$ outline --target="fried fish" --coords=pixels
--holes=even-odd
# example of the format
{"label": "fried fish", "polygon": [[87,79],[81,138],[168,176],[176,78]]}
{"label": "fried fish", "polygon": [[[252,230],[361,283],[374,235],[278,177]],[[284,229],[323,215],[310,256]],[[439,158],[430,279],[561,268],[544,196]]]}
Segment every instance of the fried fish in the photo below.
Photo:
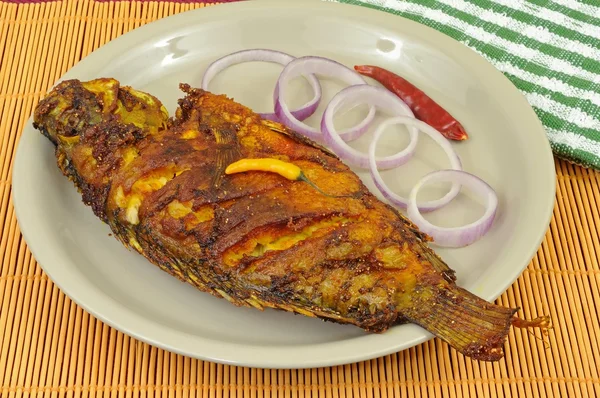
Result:
{"label": "fried fish", "polygon": [[[116,238],[170,274],[201,290],[240,306],[269,307],[359,327],[369,332],[383,332],[394,325],[408,322],[418,324],[465,355],[480,360],[499,360],[511,325],[533,325],[515,317],[516,308],[505,308],[483,300],[455,284],[455,274],[427,244],[429,238],[398,211],[377,199],[342,161],[329,151],[277,123],[261,119],[259,115],[223,95],[217,95],[183,84],[179,86],[186,95],[179,101],[175,117],[171,118],[158,98],[122,85],[113,79],[98,79],[87,82],[68,80],[57,85],[35,108],[34,125],[55,145],[58,167],[75,183],[84,201],[112,230]],[[241,159],[268,159],[278,160],[296,165],[312,184],[285,178],[279,174],[260,170],[228,175],[225,167]]]}

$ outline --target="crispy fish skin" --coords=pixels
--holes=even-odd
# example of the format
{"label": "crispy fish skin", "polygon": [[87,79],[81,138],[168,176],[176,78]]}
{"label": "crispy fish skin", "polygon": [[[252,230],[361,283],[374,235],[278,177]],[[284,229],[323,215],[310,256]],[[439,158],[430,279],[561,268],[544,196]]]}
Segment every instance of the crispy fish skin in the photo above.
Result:
{"label": "crispy fish skin", "polygon": [[[63,82],[45,97],[35,110],[34,125],[56,145],[57,162],[63,173],[71,178],[97,216],[109,224],[116,237],[170,274],[202,290],[240,306],[269,307],[356,326],[372,332],[381,332],[398,323],[409,322],[422,326],[464,354],[478,360],[499,360],[503,355],[503,347],[516,310],[488,303],[456,285],[453,271],[427,246],[428,238],[404,216],[372,195],[353,172],[332,153],[276,123],[263,120],[249,109],[225,97],[181,84],[186,96],[181,99],[174,119],[169,119],[157,98],[120,85],[115,79],[100,79],[84,83],[74,80]],[[268,157],[295,163],[322,190],[338,197],[324,196],[304,182],[288,180],[276,174],[256,171],[230,175],[224,173],[225,166],[240,159]],[[119,100],[128,97],[129,105]]]}

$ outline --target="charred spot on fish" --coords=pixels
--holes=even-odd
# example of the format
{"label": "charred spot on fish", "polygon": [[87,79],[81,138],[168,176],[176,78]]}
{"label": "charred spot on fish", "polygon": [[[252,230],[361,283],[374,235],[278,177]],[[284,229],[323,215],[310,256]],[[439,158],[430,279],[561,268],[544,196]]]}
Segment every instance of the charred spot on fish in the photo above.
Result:
{"label": "charred spot on fish", "polygon": [[80,98],[78,97],[74,97],[72,103],[74,108],[79,108],[82,104],[82,102]]}
{"label": "charred spot on fish", "polygon": [[358,289],[358,292],[361,294],[365,294],[373,290],[371,289],[373,288],[362,287]]}
{"label": "charred spot on fish", "polygon": [[338,299],[342,302],[347,302],[351,300],[352,296],[349,290],[352,286],[352,282],[350,281],[344,281],[340,287],[340,292],[338,296]]}
{"label": "charred spot on fish", "polygon": [[197,209],[203,205],[216,202],[219,199],[209,190],[196,188],[191,191],[193,195],[194,202],[193,205],[193,209]]}
{"label": "charred spot on fish", "polygon": [[192,89],[190,85],[187,83],[180,83],[179,86],[180,90],[188,94],[195,93],[199,93],[204,91],[205,90],[197,89]]}
{"label": "charred spot on fish", "polygon": [[200,133],[202,133],[206,135],[214,135],[213,132],[212,127],[206,123],[204,122],[199,122],[197,129]]}
{"label": "charred spot on fish", "polygon": [[168,159],[169,161],[176,162],[184,156],[196,151],[190,144],[185,141],[179,140],[174,136],[168,135],[163,138],[163,142],[159,143],[160,148],[156,148],[157,156],[161,158]]}
{"label": "charred spot on fish", "polygon": [[183,220],[179,219],[175,219],[170,217],[162,217],[161,220],[162,231],[168,236],[178,239],[180,239],[191,232],[186,230]]}
{"label": "charred spot on fish", "polygon": [[219,235],[216,231],[215,223],[213,223],[210,234],[204,235],[194,235],[198,244],[203,251],[210,253],[212,248],[213,248],[218,239]]}
{"label": "charred spot on fish", "polygon": [[448,282],[452,283],[456,281],[456,276],[454,271],[453,270],[449,270],[447,271],[443,271],[442,274],[443,278]]}
{"label": "charred spot on fish", "polygon": [[81,135],[81,144],[92,146],[92,155],[100,164],[105,163],[113,163],[117,160],[116,151],[121,148],[134,144],[144,136],[140,129],[132,125],[125,125],[118,122],[115,117],[111,115],[106,120],[85,129]]}
{"label": "charred spot on fish", "polygon": [[165,147],[161,154],[162,156],[173,159],[173,160],[177,161],[177,159],[186,154],[190,152],[189,146],[187,145],[172,145]]}
{"label": "charred spot on fish", "polygon": [[276,302],[288,302],[293,299],[296,293],[292,285],[294,282],[298,280],[298,277],[290,274],[282,276],[271,276],[271,284],[265,294],[271,297],[268,297]]}
{"label": "charred spot on fish", "polygon": [[74,181],[82,196],[83,203],[91,207],[94,214],[104,222],[108,222],[108,218],[106,212],[106,202],[107,202],[110,189],[110,184],[97,185],[89,183],[86,180],[82,179],[66,156],[57,156],[57,158],[62,160],[60,167],[64,174]]}
{"label": "charred spot on fish", "polygon": [[97,187],[86,183],[81,183],[82,196],[83,202],[87,205],[91,206],[93,213],[103,221],[107,222],[106,208],[106,204],[110,190],[110,184],[105,185]]}
{"label": "charred spot on fish", "polygon": [[41,131],[42,135],[44,136],[56,147],[58,144],[57,140],[51,135],[49,133],[46,127],[42,127],[33,123],[33,127]]}
{"label": "charred spot on fish", "polygon": [[[168,204],[177,199],[181,197],[180,191],[181,189],[181,185],[175,182],[175,178],[174,177],[173,182],[174,187],[167,183],[158,193],[157,191],[158,197],[152,197],[151,199],[152,205],[151,210],[147,213],[152,215],[156,213],[165,209]],[[186,202],[186,200],[182,198],[181,202]]]}
{"label": "charred spot on fish", "polygon": [[[334,231],[333,232],[333,233],[329,235],[326,241],[326,244],[328,247],[337,245],[339,242],[344,241],[348,238],[348,231],[345,229],[338,229]],[[343,215],[338,213],[336,217],[339,217]]]}
{"label": "charred spot on fish", "polygon": [[40,101],[41,106],[38,107],[34,113],[34,120],[39,124],[43,122],[49,130],[50,135],[60,134],[66,137],[76,136],[83,128],[101,121],[100,114],[102,107],[95,94],[85,89],[79,80],[67,80],[58,84],[56,90]]}
{"label": "charred spot on fish", "polygon": [[150,232],[149,228],[142,226],[136,228],[135,236],[142,248],[144,255],[159,266],[163,270],[186,283],[186,279],[176,256],[170,252],[169,248],[164,245],[156,238],[155,234]]}
{"label": "charred spot on fish", "polygon": [[117,98],[128,112],[133,112],[136,106],[140,106],[141,109],[147,109],[147,104],[134,95],[129,91],[125,89],[118,90]]}
{"label": "charred spot on fish", "polygon": [[[41,100],[36,108],[34,114],[38,121],[40,117],[46,115],[49,111],[57,106],[59,102],[56,97],[49,96]],[[34,121],[34,128],[39,129],[41,125]]]}
{"label": "charred spot on fish", "polygon": [[485,343],[475,342],[468,344],[464,350],[463,349],[463,354],[478,360],[489,361],[496,361],[500,359],[504,356],[504,351],[501,346],[504,342],[503,340],[499,341],[495,340],[496,341],[490,341]]}

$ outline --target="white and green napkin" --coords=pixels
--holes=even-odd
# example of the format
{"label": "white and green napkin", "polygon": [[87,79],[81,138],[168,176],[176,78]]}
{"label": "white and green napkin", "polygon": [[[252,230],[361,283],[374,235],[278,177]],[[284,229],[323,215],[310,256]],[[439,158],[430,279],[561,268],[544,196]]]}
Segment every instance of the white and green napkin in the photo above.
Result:
{"label": "white and green napkin", "polygon": [[584,166],[600,170],[600,0],[373,0],[334,0],[340,2],[367,6],[399,15],[429,26],[461,42],[479,53],[507,76],[526,97],[545,127],[549,141],[556,156]]}

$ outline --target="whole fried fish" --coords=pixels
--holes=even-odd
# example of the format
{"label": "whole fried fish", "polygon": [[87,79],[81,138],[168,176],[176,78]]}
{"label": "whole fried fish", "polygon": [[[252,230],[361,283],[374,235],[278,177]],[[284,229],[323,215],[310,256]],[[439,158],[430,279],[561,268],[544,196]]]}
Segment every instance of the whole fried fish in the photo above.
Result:
{"label": "whole fried fish", "polygon": [[[115,79],[99,79],[87,82],[69,80],[58,84],[36,107],[33,125],[55,144],[58,167],[76,184],[84,201],[102,221],[107,222],[117,238],[172,275],[202,290],[241,306],[269,307],[356,326],[372,332],[382,332],[396,324],[410,322],[420,325],[462,353],[479,360],[499,360],[503,355],[503,345],[511,324],[524,325],[514,315],[517,309],[500,307],[483,300],[456,285],[454,273],[427,245],[429,238],[399,212],[375,198],[349,168],[332,153],[279,124],[261,119],[256,113],[222,95],[217,95],[183,84],[179,87],[187,94],[179,102],[175,117],[171,120],[158,98],[121,85]],[[230,163],[246,158],[273,158],[293,163],[327,195],[303,181],[292,181],[272,172],[254,171],[226,176],[224,170]]]}

